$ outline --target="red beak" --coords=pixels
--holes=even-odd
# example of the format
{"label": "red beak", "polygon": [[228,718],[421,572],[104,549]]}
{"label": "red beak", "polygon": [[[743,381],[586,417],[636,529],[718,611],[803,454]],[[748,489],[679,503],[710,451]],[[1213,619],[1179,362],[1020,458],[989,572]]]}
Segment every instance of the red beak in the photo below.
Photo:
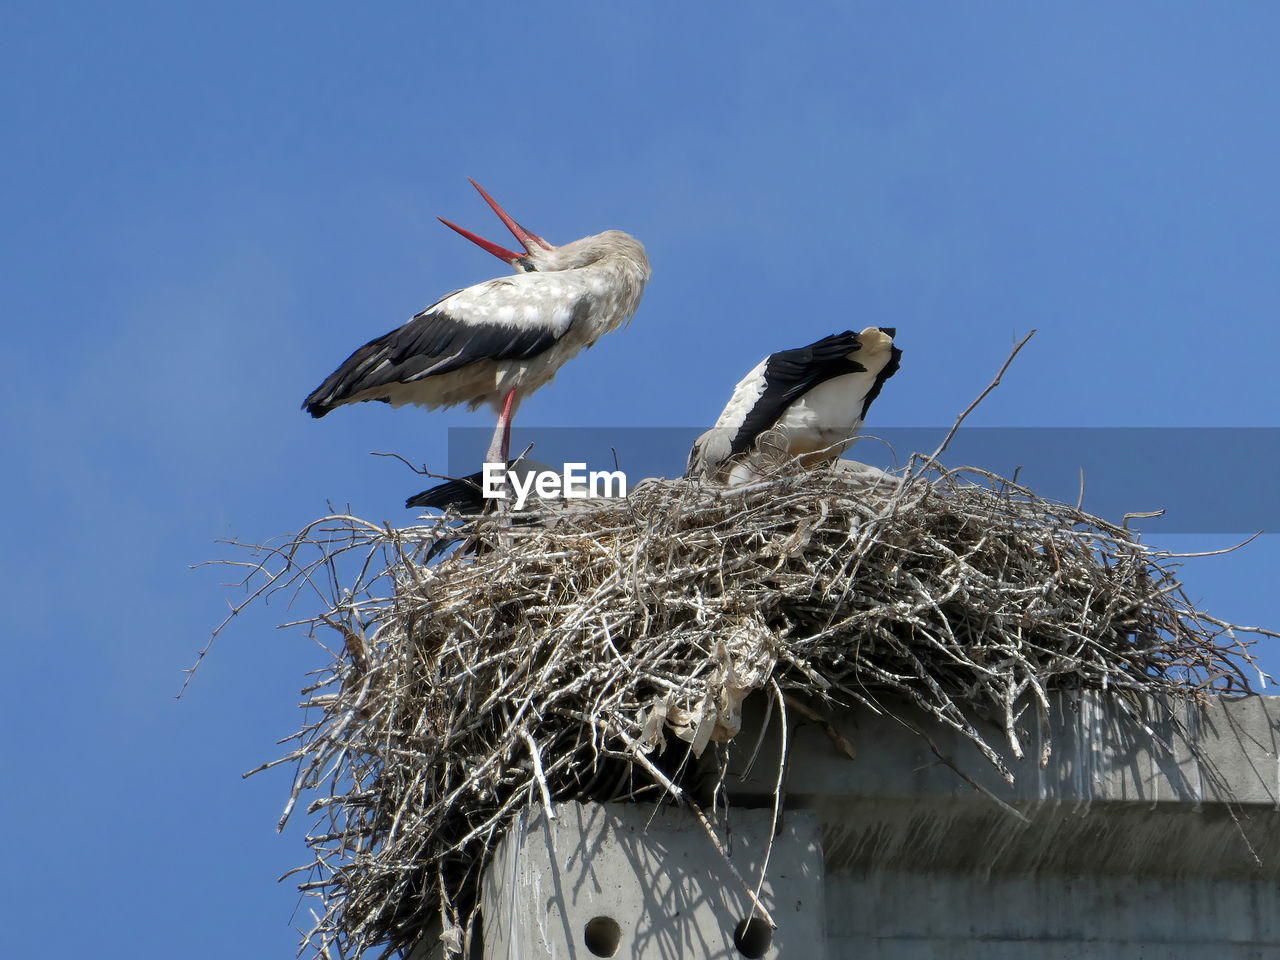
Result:
{"label": "red beak", "polygon": [[552,250],[552,246],[540,237],[526,230],[521,226],[481,187],[473,180],[469,180],[525,249],[525,253],[516,253],[481,237],[440,217],[441,222],[488,252],[510,264],[533,251],[535,243],[546,250]]}

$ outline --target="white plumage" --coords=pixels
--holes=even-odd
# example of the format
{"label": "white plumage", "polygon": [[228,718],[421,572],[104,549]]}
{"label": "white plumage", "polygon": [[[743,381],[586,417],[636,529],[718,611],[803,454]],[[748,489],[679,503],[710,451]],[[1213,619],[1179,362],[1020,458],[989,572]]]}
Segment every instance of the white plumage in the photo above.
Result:
{"label": "white plumage", "polygon": [[399,328],[360,347],[305,400],[303,409],[320,418],[339,405],[372,400],[437,408],[466,403],[472,410],[486,403],[502,414],[487,458],[494,463],[508,460],[511,419],[522,398],[549,382],[564,363],[631,318],[652,273],[642,244],[627,234],[613,229],[556,247],[521,227],[478,186],[474,185],[525,248],[524,254],[508,250],[445,221],[447,225],[513,266],[517,275],[486,281],[448,295]]}
{"label": "white plumage", "polygon": [[887,379],[897,371],[902,353],[893,343],[895,329],[870,327],[857,334],[847,331],[824,338],[805,347],[774,353],[760,362],[739,382],[714,427],[698,438],[691,451],[686,476],[722,480],[731,485],[755,479],[786,458],[799,458],[806,467],[838,458],[862,426],[867,410]]}

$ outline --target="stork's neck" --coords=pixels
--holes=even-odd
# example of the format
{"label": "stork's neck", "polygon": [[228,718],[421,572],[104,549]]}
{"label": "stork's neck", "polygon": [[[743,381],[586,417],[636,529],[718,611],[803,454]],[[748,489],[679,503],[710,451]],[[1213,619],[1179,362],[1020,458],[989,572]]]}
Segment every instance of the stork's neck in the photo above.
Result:
{"label": "stork's neck", "polygon": [[606,318],[606,330],[612,330],[630,319],[637,309],[642,298],[645,286],[651,275],[647,261],[640,262],[630,256],[615,255],[606,258],[595,265],[594,269],[602,273],[606,279],[601,307]]}

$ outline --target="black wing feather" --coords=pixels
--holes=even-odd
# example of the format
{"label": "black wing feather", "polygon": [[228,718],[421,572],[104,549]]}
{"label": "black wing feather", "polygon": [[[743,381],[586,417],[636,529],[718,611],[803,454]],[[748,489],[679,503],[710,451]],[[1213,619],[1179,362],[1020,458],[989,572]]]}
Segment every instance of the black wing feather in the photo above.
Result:
{"label": "black wing feather", "polygon": [[[737,455],[748,449],[759,436],[772,428],[792,402],[822,383],[840,376],[866,371],[864,366],[849,358],[849,354],[860,349],[861,345],[853,331],[843,331],[823,338],[805,347],[773,353],[766,361],[765,373],[766,389],[748,413],[732,442],[730,456]],[[874,392],[879,389],[879,380]]]}
{"label": "black wing feather", "polygon": [[[400,328],[360,347],[304,401],[303,406],[313,417],[321,417],[356,394],[386,386],[444,374],[481,360],[524,360],[548,349],[559,340],[555,332],[547,328],[524,327],[495,323],[465,323],[433,307],[417,316]],[[384,399],[374,396],[363,399]]]}
{"label": "black wing feather", "polygon": [[[445,511],[454,506],[462,517],[488,513],[495,508],[496,501],[486,500],[481,491],[483,472],[479,471],[464,477],[449,480],[406,499],[406,508],[427,508]],[[422,562],[428,563],[437,556],[441,555],[454,545],[466,541],[466,536],[440,538],[428,550]],[[516,469],[522,462],[531,469],[539,469],[547,466],[536,461],[517,459],[508,461],[508,469]],[[515,514],[510,521],[517,526],[538,523],[538,516]]]}
{"label": "black wing feather", "polygon": [[461,514],[477,514],[482,512],[486,502],[481,493],[482,472],[477,472],[465,477],[452,479],[417,494],[407,499],[405,504],[407,508],[425,508],[445,510],[452,506],[457,507]]}
{"label": "black wing feather", "polygon": [[[483,470],[460,478],[453,478],[415,495],[406,500],[406,508],[418,507],[445,510],[453,505],[463,515],[478,514],[493,506],[493,502],[485,499],[482,494]],[[520,457],[508,461],[507,470],[522,478],[529,472],[551,471],[551,466],[532,458]]]}

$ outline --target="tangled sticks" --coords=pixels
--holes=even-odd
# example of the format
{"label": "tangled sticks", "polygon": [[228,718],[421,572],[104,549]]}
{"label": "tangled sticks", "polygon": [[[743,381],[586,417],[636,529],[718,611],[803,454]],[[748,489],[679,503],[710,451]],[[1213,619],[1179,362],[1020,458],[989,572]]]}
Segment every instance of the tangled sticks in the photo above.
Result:
{"label": "tangled sticks", "polygon": [[[444,915],[447,941],[460,950],[474,921],[478,882],[492,845],[520,808],[565,799],[691,799],[662,750],[670,736],[687,754],[735,736],[742,699],[758,689],[787,702],[861,703],[876,710],[883,695],[901,696],[963,735],[1008,779],[1012,775],[977,721],[996,724],[1014,757],[1022,754],[1015,721],[1025,710],[1046,710],[1052,688],[1109,688],[1182,697],[1248,689],[1250,632],[1196,610],[1175,576],[1177,556],[1145,547],[1132,532],[983,471],[948,472],[930,457],[918,457],[898,475],[840,470],[787,474],[728,492],[677,480],[645,480],[624,500],[590,501],[570,512],[547,508],[533,524],[506,526],[497,518],[454,518],[397,530],[348,516],[325,517],[254,563],[252,599],[280,591],[314,591],[322,609],[300,623],[341,639],[303,704],[308,716],[291,753],[259,769],[290,761],[298,766],[284,820],[305,791],[318,795],[307,808],[320,818],[308,841],[314,856],[302,889],[319,895],[323,909],[306,939],[321,955],[354,955],[373,945],[404,947],[420,935],[426,918]],[[460,536],[473,548],[426,565],[436,541]]]}

